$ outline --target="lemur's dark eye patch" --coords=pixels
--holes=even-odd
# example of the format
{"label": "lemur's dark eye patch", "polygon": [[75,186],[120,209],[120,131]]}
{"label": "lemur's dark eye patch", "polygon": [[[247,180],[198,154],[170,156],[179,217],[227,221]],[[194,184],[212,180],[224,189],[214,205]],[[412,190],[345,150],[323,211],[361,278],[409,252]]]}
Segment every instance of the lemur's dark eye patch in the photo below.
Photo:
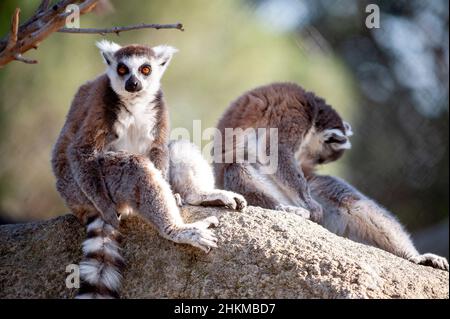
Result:
{"label": "lemur's dark eye patch", "polygon": [[338,144],[342,144],[346,143],[347,140],[346,137],[339,136],[335,135],[334,135],[330,137],[325,141],[325,143],[330,144],[334,143]]}
{"label": "lemur's dark eye patch", "polygon": [[128,68],[125,64],[121,63],[119,63],[117,67],[117,73],[122,76],[127,74],[129,73],[129,69]]}
{"label": "lemur's dark eye patch", "polygon": [[151,73],[151,69],[152,70],[150,65],[146,64],[145,64],[140,67],[140,71],[143,75],[147,76]]}

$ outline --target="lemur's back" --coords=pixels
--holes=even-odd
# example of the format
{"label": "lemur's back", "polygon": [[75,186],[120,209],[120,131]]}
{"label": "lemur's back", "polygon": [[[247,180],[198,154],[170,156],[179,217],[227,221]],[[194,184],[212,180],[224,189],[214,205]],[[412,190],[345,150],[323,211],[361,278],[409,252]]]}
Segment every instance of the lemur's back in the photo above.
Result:
{"label": "lemur's back", "polygon": [[[225,150],[225,129],[230,128],[235,129],[239,128],[244,129],[272,128],[293,130],[291,136],[301,134],[309,129],[315,115],[315,109],[308,103],[306,92],[298,85],[291,83],[274,83],[267,85],[258,87],[246,92],[231,103],[222,116],[219,121],[217,127],[221,134],[222,142],[222,155]],[[219,187],[223,187],[223,177],[226,163],[214,163],[216,182]]]}
{"label": "lemur's back", "polygon": [[222,133],[225,128],[246,128],[251,127],[255,128],[262,127],[279,127],[284,124],[289,124],[293,120],[292,116],[302,121],[296,125],[301,125],[305,128],[310,127],[316,113],[315,108],[308,101],[308,93],[304,89],[297,85],[292,83],[276,83],[259,87],[246,92],[233,102],[230,105],[221,118],[217,127]]}
{"label": "lemur's back", "polygon": [[[278,143],[283,145],[294,153],[300,148],[300,144],[307,134],[314,126],[315,132],[321,132],[327,129],[336,129],[345,131],[342,120],[335,110],[322,99],[318,97],[312,92],[308,92],[298,85],[293,83],[275,83],[256,88],[245,93],[232,103],[224,113],[217,126],[222,136],[222,155],[225,150],[225,129],[230,128],[234,129],[239,128],[243,129],[274,128],[278,129]],[[215,171],[217,184],[223,187],[223,175],[226,164],[215,163]]]}

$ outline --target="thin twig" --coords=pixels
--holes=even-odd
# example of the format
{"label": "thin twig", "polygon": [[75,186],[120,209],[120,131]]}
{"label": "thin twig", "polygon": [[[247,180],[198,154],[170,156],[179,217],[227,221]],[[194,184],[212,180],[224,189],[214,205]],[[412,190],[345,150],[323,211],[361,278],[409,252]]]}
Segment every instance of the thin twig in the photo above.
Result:
{"label": "thin twig", "polygon": [[173,24],[141,24],[128,26],[107,28],[62,28],[57,31],[62,33],[83,34],[99,34],[101,35],[114,33],[118,35],[121,32],[131,31],[132,30],[147,29],[151,28],[156,29],[176,29],[184,31],[183,25],[181,23]]}
{"label": "thin twig", "polygon": [[20,9],[16,8],[12,18],[10,35],[9,35],[6,47],[6,50],[11,50],[16,45],[18,37],[19,18],[20,14]]}
{"label": "thin twig", "polygon": [[14,57],[15,60],[18,61],[28,64],[36,64],[39,62],[36,60],[27,58],[20,54],[16,54]]}
{"label": "thin twig", "polygon": [[37,10],[37,12],[42,12],[48,9],[48,8],[50,4],[50,0],[43,0],[39,6]]}

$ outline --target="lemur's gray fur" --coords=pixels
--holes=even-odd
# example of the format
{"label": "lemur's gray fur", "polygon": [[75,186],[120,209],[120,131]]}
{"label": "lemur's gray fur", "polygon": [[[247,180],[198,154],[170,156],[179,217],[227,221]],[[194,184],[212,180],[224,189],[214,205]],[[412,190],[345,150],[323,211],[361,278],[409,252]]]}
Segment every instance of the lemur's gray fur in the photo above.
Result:
{"label": "lemur's gray fur", "polygon": [[[216,245],[217,239],[209,227],[218,224],[218,219],[212,216],[190,224],[184,223],[174,195],[168,182],[169,160],[168,135],[169,126],[168,113],[160,87],[160,80],[176,50],[167,46],[148,47],[139,45],[132,45],[124,47],[103,40],[98,45],[107,65],[106,73],[81,86],[75,96],[63,128],[54,148],[52,159],[52,167],[57,180],[57,189],[74,215],[87,224],[87,239],[83,244],[84,260],[79,264],[82,283],[78,298],[100,298],[117,297],[120,286],[120,270],[123,263],[118,242],[118,216],[132,211],[137,212],[154,225],[162,236],[175,242],[190,244],[207,252]],[[239,196],[226,192],[221,204],[240,209],[245,208],[245,201]],[[201,201],[191,202],[192,193],[197,189],[184,190],[181,183],[175,185],[191,204],[201,204]],[[216,199],[216,194],[212,194],[208,199]],[[230,202],[235,199],[235,206]]]}
{"label": "lemur's gray fur", "polygon": [[[219,187],[242,194],[250,205],[255,205],[267,208],[290,211],[306,217],[310,216],[312,220],[320,222],[322,215],[322,208],[311,196],[304,172],[297,164],[297,158],[309,153],[308,160],[303,162],[309,166],[317,162],[322,163],[339,157],[350,144],[345,134],[346,128],[338,114],[323,100],[311,92],[307,92],[297,85],[290,83],[277,83],[257,88],[245,93],[232,103],[218,123],[218,129],[221,133],[222,143],[222,149],[214,149],[214,155],[216,160],[214,164],[216,179]],[[236,154],[241,143],[227,140],[226,132],[228,128],[246,130],[263,128],[267,129],[274,128],[278,129],[278,153],[270,155],[277,158],[278,166],[273,174],[264,174],[264,165],[259,162],[239,161],[226,162],[226,148],[231,145]],[[223,157],[217,161],[218,155]]]}
{"label": "lemur's gray fur", "polygon": [[420,255],[415,247],[409,235],[404,228],[392,214],[372,200],[361,193],[343,180],[335,177],[327,176],[322,176],[314,174],[308,178],[312,196],[322,205],[324,213],[321,225],[336,234],[356,241],[377,247],[418,264],[426,265],[441,269],[449,270],[449,266],[448,262],[445,258],[429,253]]}
{"label": "lemur's gray fur", "polygon": [[294,84],[273,84],[249,91],[236,100],[226,111],[219,123],[218,128],[222,132],[227,128],[248,128],[271,127],[278,128],[278,136],[283,152],[279,153],[278,168],[281,172],[289,171],[291,175],[275,174],[265,174],[259,163],[223,163],[215,164],[216,177],[225,189],[243,194],[249,204],[271,209],[279,209],[297,214],[309,219],[309,213],[303,209],[298,212],[298,206],[308,208],[303,202],[298,200],[298,194],[293,187],[292,178],[302,182],[297,190],[301,193],[307,192],[320,207],[320,219],[311,212],[311,218],[338,235],[363,243],[375,246],[416,263],[448,270],[449,266],[445,258],[431,254],[419,254],[407,233],[399,222],[389,212],[342,180],[333,177],[316,175],[314,172],[317,165],[337,160],[350,145],[349,138],[353,133],[349,124],[343,121],[337,113],[321,99]]}
{"label": "lemur's gray fur", "polygon": [[170,171],[169,169],[170,183],[174,192],[180,194],[182,202],[190,205],[219,206],[224,206],[232,209],[243,210],[247,204],[243,196],[229,191],[216,189],[214,175],[211,167],[203,157],[198,147],[188,141],[180,140],[178,141],[171,141],[169,145]]}

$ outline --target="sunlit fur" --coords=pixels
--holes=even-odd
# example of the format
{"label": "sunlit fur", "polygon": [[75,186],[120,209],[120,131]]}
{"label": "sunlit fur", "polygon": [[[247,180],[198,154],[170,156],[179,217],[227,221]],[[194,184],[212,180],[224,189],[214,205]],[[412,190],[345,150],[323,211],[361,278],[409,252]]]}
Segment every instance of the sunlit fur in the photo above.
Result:
{"label": "sunlit fur", "polygon": [[408,233],[399,221],[386,209],[371,199],[364,195],[352,186],[343,180],[335,177],[318,175],[315,174],[309,178],[312,196],[324,207],[324,216],[321,223],[324,227],[338,235],[343,236],[355,241],[377,247],[415,263],[430,266],[448,271],[449,265],[445,258],[432,254],[420,254],[415,247]]}
{"label": "sunlit fur", "polygon": [[179,140],[177,141],[171,141],[169,145],[169,152],[170,164],[169,173],[170,183],[173,191],[180,194],[183,202],[192,205],[210,205],[223,206],[241,211],[245,209],[247,205],[246,201],[243,196],[230,191],[222,190],[216,188],[212,169],[208,162],[204,159],[198,147],[190,142],[185,140]]}
{"label": "sunlit fur", "polygon": [[[80,264],[81,287],[79,293],[79,298],[107,298],[119,296],[122,262],[118,240],[119,223],[117,213],[132,211],[138,213],[154,226],[163,237],[178,243],[186,243],[206,251],[217,246],[215,234],[208,227],[219,223],[216,217],[205,218],[188,224],[183,221],[180,211],[167,179],[167,173],[169,168],[168,149],[169,123],[168,108],[165,103],[159,81],[176,49],[166,46],[151,47],[139,45],[122,46],[103,41],[98,44],[106,65],[106,72],[81,86],[75,96],[60,135],[54,147],[52,158],[52,166],[56,179],[56,187],[72,213],[88,226],[87,238],[83,244],[83,259]],[[152,71],[147,77],[139,71],[143,64],[150,64]],[[125,64],[129,72],[118,75],[117,63]],[[131,89],[127,82],[130,77],[137,80],[140,85]]]}
{"label": "sunlit fur", "polygon": [[[298,215],[304,215],[305,208],[311,212],[310,216],[313,221],[320,221],[322,213],[320,205],[311,197],[303,169],[298,168],[298,161],[302,162],[302,168],[313,167],[318,163],[323,163],[332,156],[336,160],[350,145],[345,133],[345,127],[339,114],[323,99],[312,92],[305,91],[302,87],[294,83],[273,83],[247,91],[231,103],[219,121],[217,127],[221,134],[222,143],[214,143],[219,146],[214,151],[215,161],[214,166],[215,174],[219,187],[243,194],[250,205],[256,205],[271,209],[285,208],[281,205],[300,206]],[[247,160],[241,161],[232,158],[232,164],[226,161],[227,146],[232,146],[233,151],[238,151],[239,143],[226,143],[226,129],[258,130],[261,128],[266,129],[275,128],[278,132],[278,148],[275,154],[270,154],[278,164],[274,171],[266,176],[265,169],[260,163],[253,163]],[[250,149],[248,153],[255,153]]]}

